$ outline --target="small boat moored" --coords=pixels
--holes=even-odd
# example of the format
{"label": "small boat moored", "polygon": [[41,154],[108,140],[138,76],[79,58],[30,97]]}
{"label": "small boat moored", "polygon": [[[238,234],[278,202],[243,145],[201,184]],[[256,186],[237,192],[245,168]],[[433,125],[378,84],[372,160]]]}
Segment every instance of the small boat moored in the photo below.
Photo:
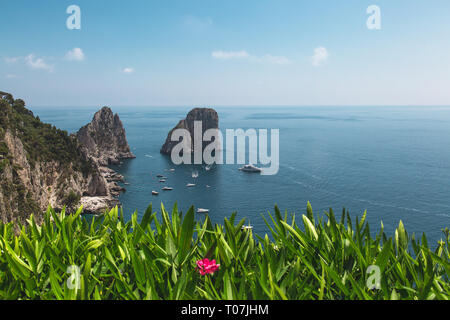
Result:
{"label": "small boat moored", "polygon": [[163,187],[162,190],[166,191],[170,191],[174,189],[170,187]]}
{"label": "small boat moored", "polygon": [[198,208],[197,211],[197,213],[209,213],[209,209]]}
{"label": "small boat moored", "polygon": [[197,185],[195,184],[188,183],[186,186],[187,187],[194,187]]}
{"label": "small boat moored", "polygon": [[253,164],[247,164],[249,165],[244,165],[244,167],[238,169],[240,170],[240,171],[256,173],[261,173],[262,171],[263,170],[257,167],[252,165]]}
{"label": "small boat moored", "polygon": [[152,195],[159,195],[159,192],[156,191],[152,191]]}

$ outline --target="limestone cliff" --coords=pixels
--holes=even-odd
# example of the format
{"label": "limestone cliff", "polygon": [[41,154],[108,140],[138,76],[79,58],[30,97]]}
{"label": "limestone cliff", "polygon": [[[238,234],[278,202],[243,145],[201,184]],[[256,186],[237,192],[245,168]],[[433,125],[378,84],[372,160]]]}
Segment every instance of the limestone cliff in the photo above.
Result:
{"label": "limestone cliff", "polygon": [[125,129],[118,115],[113,113],[111,109],[107,107],[102,107],[94,116],[92,121],[83,127],[77,132],[76,136],[82,148],[83,153],[94,163],[106,184],[107,194],[94,197],[85,197],[81,198],[81,202],[88,211],[95,213],[103,210],[104,208],[109,207],[116,202],[119,194],[125,190],[116,183],[123,180],[123,177],[107,166],[110,164],[118,164],[123,159],[131,159],[136,157],[130,150],[126,137]]}
{"label": "limestone cliff", "polygon": [[124,129],[118,115],[113,115],[110,109],[105,107],[95,114],[93,121],[81,129],[77,135],[72,135],[49,124],[44,123],[29,110],[25,108],[25,102],[19,99],[14,99],[12,95],[0,91],[0,219],[4,222],[19,222],[24,223],[31,214],[35,215],[38,221],[42,218],[43,211],[50,205],[58,210],[65,206],[69,211],[73,211],[82,203],[85,213],[98,213],[119,204],[117,197],[124,189],[116,183],[124,178],[106,165],[116,163],[125,158],[134,158],[127,143]]}
{"label": "limestone cliff", "polygon": [[126,134],[121,121],[117,114],[114,115],[110,108],[104,107],[95,114],[92,121],[88,124],[80,129],[77,134],[77,138],[86,150],[89,156],[98,162],[100,166],[105,166],[109,164],[118,164],[122,158],[123,159],[136,158],[131,152],[126,138]]}
{"label": "limestone cliff", "polygon": [[108,184],[96,163],[89,159],[82,150],[75,137],[48,124],[43,123],[29,110],[25,108],[25,103],[19,99],[14,100],[12,95],[0,91],[0,219],[5,222],[16,221],[23,223],[33,212],[39,221],[43,212],[49,204],[58,209],[65,205],[69,207],[77,205],[82,197],[109,196]]}
{"label": "limestone cliff", "polygon": [[171,141],[171,137],[174,130],[179,129],[186,129],[189,131],[191,138],[190,142],[191,146],[191,151],[193,151],[194,123],[196,121],[202,121],[202,134],[209,129],[217,129],[219,125],[219,118],[217,113],[214,109],[210,108],[195,108],[188,113],[186,118],[180,121],[169,133],[165,142],[160,151],[163,154],[170,154],[174,146],[178,144],[178,141]]}

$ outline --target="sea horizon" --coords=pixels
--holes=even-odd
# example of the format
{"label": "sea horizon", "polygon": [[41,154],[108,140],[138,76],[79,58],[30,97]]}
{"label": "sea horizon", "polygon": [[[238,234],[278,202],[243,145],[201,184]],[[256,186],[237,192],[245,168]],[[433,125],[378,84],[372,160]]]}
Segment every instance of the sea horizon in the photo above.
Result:
{"label": "sea horizon", "polygon": [[[119,196],[125,212],[130,216],[136,209],[141,217],[150,202],[157,210],[161,202],[169,209],[176,201],[183,212],[193,205],[197,208],[209,208],[212,221],[219,223],[235,210],[239,217],[249,219],[258,234],[269,233],[261,216],[273,211],[273,207],[278,204],[282,212],[295,213],[298,218],[305,212],[308,200],[320,216],[331,207],[339,215],[344,207],[354,216],[362,217],[365,210],[375,233],[383,220],[386,232],[393,234],[401,219],[411,233],[425,233],[435,242],[439,240],[450,216],[450,201],[445,198],[443,185],[450,187],[450,178],[443,164],[450,160],[450,152],[444,151],[443,136],[450,132],[450,108],[440,107],[431,113],[429,107],[397,108],[345,107],[304,107],[300,108],[267,107],[258,109],[251,107],[236,109],[224,107],[214,107],[219,115],[219,129],[258,128],[276,128],[280,130],[280,172],[272,177],[245,175],[238,171],[239,165],[218,165],[208,172],[203,171],[201,166],[186,165],[178,166],[171,164],[170,157],[161,155],[159,151],[170,129],[178,123],[192,107],[112,107],[113,113],[118,113],[124,125],[131,150],[138,158],[124,161],[122,165],[111,167],[125,177],[127,191]],[[54,110],[32,107],[32,111],[43,121],[73,133],[90,121],[97,108],[74,107]],[[152,197],[151,191],[162,189],[155,174],[168,175],[168,185],[175,188],[172,192],[160,192],[158,197]],[[423,153],[433,154],[433,160],[424,160]],[[199,176],[196,180],[189,176],[194,171],[199,171]],[[188,183],[196,183],[196,188],[185,188]],[[166,171],[175,167],[174,174]]]}
{"label": "sea horizon", "polygon": [[[348,1],[248,0],[94,1],[16,0],[2,2],[0,77],[0,300],[160,300],[162,304],[145,304],[171,318],[278,318],[301,309],[305,300],[411,300],[449,300],[450,296],[450,69],[450,1]],[[272,300],[292,300],[289,304]],[[171,300],[188,300],[174,304]]]}

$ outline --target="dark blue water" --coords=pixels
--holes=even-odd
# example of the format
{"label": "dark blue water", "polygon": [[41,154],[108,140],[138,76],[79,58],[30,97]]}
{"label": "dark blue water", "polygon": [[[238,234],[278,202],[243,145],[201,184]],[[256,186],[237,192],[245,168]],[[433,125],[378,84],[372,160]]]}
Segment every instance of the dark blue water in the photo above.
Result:
{"label": "dark blue water", "polygon": [[[214,222],[221,222],[234,211],[238,211],[238,217],[247,217],[258,234],[265,234],[267,230],[261,216],[278,204],[281,209],[299,215],[303,213],[309,200],[317,214],[331,207],[340,214],[344,206],[355,216],[361,216],[364,210],[368,210],[368,219],[372,229],[378,228],[382,220],[387,232],[392,235],[400,220],[404,222],[409,233],[420,234],[425,231],[430,240],[437,241],[442,237],[442,229],[450,225],[450,108],[436,107],[279,107],[267,108],[245,107],[215,108],[219,114],[221,130],[243,128],[274,128],[280,130],[280,170],[276,176],[265,176],[243,173],[237,170],[241,165],[225,165],[215,166],[209,171],[187,165],[173,166],[169,157],[161,155],[159,151],[170,129],[187,114],[190,108],[131,108],[120,107],[112,109],[119,114],[126,129],[128,141],[137,158],[125,162],[116,169],[125,176],[127,192],[120,197],[126,214],[131,215],[136,209],[141,215],[149,203],[158,207],[162,201],[168,209],[177,201],[180,209],[186,211],[190,205],[210,209],[210,216]],[[90,121],[97,108],[31,108],[40,118],[70,132],[74,132]],[[152,190],[160,191],[164,184],[173,187],[174,191],[162,192],[157,198],[151,195]],[[164,174],[168,179],[166,184],[159,183],[156,174]],[[200,171],[197,179],[192,178],[192,170]],[[187,188],[186,183],[195,183],[197,187]],[[164,171],[175,167],[175,172]]]}

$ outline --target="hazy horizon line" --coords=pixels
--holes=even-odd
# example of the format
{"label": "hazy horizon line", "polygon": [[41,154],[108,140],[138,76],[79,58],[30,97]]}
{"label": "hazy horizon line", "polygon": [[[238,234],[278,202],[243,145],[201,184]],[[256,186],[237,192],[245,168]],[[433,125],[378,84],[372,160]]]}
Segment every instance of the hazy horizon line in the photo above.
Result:
{"label": "hazy horizon line", "polygon": [[403,108],[412,107],[450,107],[450,104],[426,105],[422,104],[406,105],[397,104],[369,105],[371,104],[363,105],[348,105],[344,104],[334,105],[198,105],[194,104],[184,105],[112,105],[105,104],[101,105],[35,105],[31,106],[26,104],[26,107],[31,108],[97,108],[101,107],[120,108],[132,107],[137,108],[243,108],[275,108],[277,107],[284,108],[327,107],[375,107],[399,107]]}

